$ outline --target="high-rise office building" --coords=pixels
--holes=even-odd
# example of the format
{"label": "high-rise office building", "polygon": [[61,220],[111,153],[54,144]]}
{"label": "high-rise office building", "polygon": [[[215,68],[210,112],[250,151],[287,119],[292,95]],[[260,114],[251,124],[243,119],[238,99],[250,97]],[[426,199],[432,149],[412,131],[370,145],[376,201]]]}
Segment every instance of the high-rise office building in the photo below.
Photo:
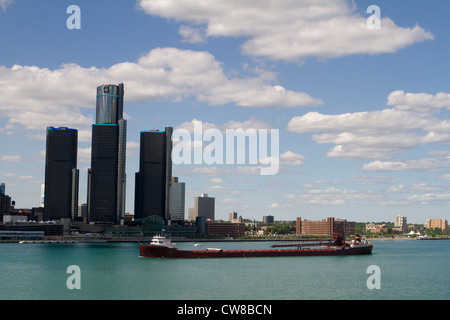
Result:
{"label": "high-rise office building", "polygon": [[95,222],[121,224],[123,221],[125,213],[126,175],[125,171],[126,159],[126,121],[123,117],[124,88],[123,84],[115,85],[108,84],[97,87],[96,106],[96,122],[92,127],[91,167],[88,171],[88,218],[89,222]]}
{"label": "high-rise office building", "polygon": [[203,217],[212,221],[216,220],[215,219],[215,198],[211,197],[204,193],[199,197],[195,197],[194,200],[194,207],[192,211],[193,212],[189,212],[190,216],[189,219],[195,220],[198,217]]}
{"label": "high-rise office building", "polygon": [[172,177],[170,188],[169,201],[169,214],[171,218],[171,221],[180,221],[178,222],[184,221],[185,217],[185,182],[178,182],[178,177]]}
{"label": "high-rise office building", "polygon": [[164,131],[155,130],[151,131],[142,131],[140,137],[140,154],[139,171],[135,176],[135,219],[142,219],[153,215],[160,216],[167,224],[171,219],[169,209],[170,188],[172,175],[172,162],[171,158],[172,146],[172,137],[173,127],[166,127]]}
{"label": "high-rise office building", "polygon": [[78,130],[63,127],[61,128],[47,127],[46,157],[45,171],[44,204],[44,220],[56,220],[64,218],[68,218],[73,219],[76,215],[78,204],[78,179],[79,171],[77,167]]}
{"label": "high-rise office building", "polygon": [[6,196],[5,183],[1,183],[0,186],[0,222],[3,221],[3,216],[5,215],[9,215],[10,213],[11,203],[11,199],[7,194]]}

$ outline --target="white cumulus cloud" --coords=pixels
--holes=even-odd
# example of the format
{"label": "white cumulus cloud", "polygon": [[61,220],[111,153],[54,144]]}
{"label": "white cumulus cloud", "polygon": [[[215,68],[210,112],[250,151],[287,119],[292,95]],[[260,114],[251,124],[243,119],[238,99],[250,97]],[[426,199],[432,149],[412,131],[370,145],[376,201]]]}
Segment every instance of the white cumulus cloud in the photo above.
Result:
{"label": "white cumulus cloud", "polygon": [[296,133],[313,133],[313,140],[319,144],[330,144],[334,145],[327,153],[327,157],[353,159],[368,159],[374,161],[364,166],[364,170],[382,170],[395,171],[423,168],[435,168],[446,164],[446,160],[436,158],[404,161],[394,160],[393,157],[408,149],[420,146],[439,145],[445,145],[450,144],[450,122],[442,111],[450,108],[450,94],[444,93],[431,94],[421,93],[406,93],[402,91],[394,91],[389,95],[387,105],[393,107],[379,110],[331,115],[327,115],[316,112],[310,112],[302,116],[293,117],[286,127],[288,131]]}
{"label": "white cumulus cloud", "polygon": [[[209,105],[223,105],[231,103],[243,107],[274,107],[278,108],[289,107],[312,106],[324,103],[320,99],[316,99],[305,93],[281,89],[279,85],[271,85],[262,77],[244,78],[230,78],[225,74],[221,64],[211,53],[171,48],[157,48],[144,55],[136,62],[122,62],[107,68],[85,68],[75,64],[65,64],[55,70],[33,66],[23,66],[15,65],[10,68],[0,65],[0,116],[8,118],[7,128],[11,132],[17,125],[32,130],[41,130],[48,126],[69,126],[89,132],[93,117],[84,115],[83,108],[95,109],[95,88],[99,85],[107,83],[125,83],[125,103],[139,103],[158,100],[179,101],[185,98],[192,97]],[[87,132],[84,136],[90,136]]]}
{"label": "white cumulus cloud", "polygon": [[429,137],[416,133],[415,131],[437,123],[437,119],[423,118],[414,113],[386,109],[381,111],[364,112],[336,115],[325,115],[314,112],[301,116],[292,118],[287,127],[288,131],[300,133],[312,132],[314,141],[320,144],[332,144],[336,145],[327,153],[329,157],[360,159],[372,159],[390,157],[393,153],[397,153],[404,149],[413,147],[425,142]]}
{"label": "white cumulus cloud", "polygon": [[373,30],[366,27],[369,16],[358,13],[355,3],[351,7],[348,0],[301,0],[291,1],[269,0],[248,1],[236,0],[140,0],[137,5],[148,14],[184,23],[190,23],[189,27],[184,25],[180,32],[185,41],[200,42],[210,37],[244,37],[248,39],[242,46],[243,53],[251,56],[288,61],[299,61],[309,57],[332,58],[355,54],[372,54],[391,53],[418,42],[433,39],[433,35],[419,26],[405,28],[397,26],[391,19],[382,15],[381,28]]}
{"label": "white cumulus cloud", "polygon": [[5,10],[6,12],[7,7],[15,1],[13,0],[0,0],[0,6],[4,12]]}
{"label": "white cumulus cloud", "polygon": [[22,160],[21,156],[17,155],[5,155],[4,157],[3,155],[1,159],[6,162],[18,162]]}

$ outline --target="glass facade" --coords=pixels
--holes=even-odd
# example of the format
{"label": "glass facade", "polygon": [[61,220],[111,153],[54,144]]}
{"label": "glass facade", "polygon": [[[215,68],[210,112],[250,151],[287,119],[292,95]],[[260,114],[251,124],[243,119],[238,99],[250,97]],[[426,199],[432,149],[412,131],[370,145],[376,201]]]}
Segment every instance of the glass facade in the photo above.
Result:
{"label": "glass facade", "polygon": [[141,132],[140,155],[139,171],[136,175],[135,192],[135,219],[140,219],[156,215],[166,220],[170,220],[169,208],[170,186],[172,171],[171,153],[172,149],[172,144],[171,140],[172,132],[172,127],[167,127],[165,131],[145,131]]}
{"label": "glass facade", "polygon": [[103,222],[119,224],[123,221],[125,213],[125,197],[126,175],[125,171],[126,161],[126,121],[123,117],[124,85],[122,84],[116,85],[108,84],[97,87],[96,104],[96,122],[93,126],[92,133],[91,166],[88,172],[88,214],[90,222]]}
{"label": "glass facade", "polygon": [[89,213],[89,222],[99,222],[116,223],[117,186],[117,175],[118,155],[117,151],[118,145],[118,125],[109,125],[95,124],[92,128],[92,138],[91,161],[90,180]]}
{"label": "glass facade", "polygon": [[170,185],[169,208],[169,213],[172,220],[184,221],[185,215],[185,183],[179,182],[175,179],[172,178],[172,181]]}
{"label": "glass facade", "polygon": [[103,85],[98,87],[97,86],[96,107],[96,124],[117,124],[119,119],[122,118],[122,114],[119,114],[120,109],[119,105],[120,101],[120,90],[119,86],[113,85]]}

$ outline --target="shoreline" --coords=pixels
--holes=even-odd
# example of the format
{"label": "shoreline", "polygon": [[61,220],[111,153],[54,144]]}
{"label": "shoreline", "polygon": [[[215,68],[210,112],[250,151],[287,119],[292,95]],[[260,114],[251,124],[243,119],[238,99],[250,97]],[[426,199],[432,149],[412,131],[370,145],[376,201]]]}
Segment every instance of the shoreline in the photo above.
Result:
{"label": "shoreline", "polygon": [[[31,240],[28,240],[13,239],[0,241],[0,243],[145,243],[151,241],[151,237],[131,237],[115,238],[93,237],[63,237],[59,238],[53,237],[48,238]],[[251,239],[237,239],[231,238],[209,239],[201,238],[203,239],[192,239],[181,237],[172,237],[171,240],[175,242],[190,242],[194,243],[211,242],[305,242],[328,241],[332,241],[332,239],[324,238],[294,239],[267,238],[261,239],[257,238]],[[450,240],[450,237],[444,237],[414,238],[406,237],[384,238],[372,238],[366,237],[366,241],[399,241],[422,240]]]}
{"label": "shoreline", "polygon": [[433,238],[432,237],[419,239],[419,238],[400,237],[395,237],[397,238],[365,238],[369,241],[396,241],[407,240],[405,241],[414,240],[420,240],[418,241],[427,240],[450,240],[450,238],[443,238],[439,237]]}

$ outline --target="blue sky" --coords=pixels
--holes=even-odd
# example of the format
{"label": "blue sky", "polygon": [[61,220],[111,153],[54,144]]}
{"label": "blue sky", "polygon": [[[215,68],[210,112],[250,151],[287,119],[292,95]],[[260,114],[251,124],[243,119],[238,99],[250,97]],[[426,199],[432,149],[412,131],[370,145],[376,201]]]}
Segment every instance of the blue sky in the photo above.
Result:
{"label": "blue sky", "polygon": [[[216,217],[225,220],[232,209],[245,218],[261,220],[263,215],[272,214],[276,220],[321,219],[331,216],[357,221],[391,221],[400,213],[412,223],[425,223],[428,218],[449,219],[450,186],[450,96],[448,87],[450,46],[448,14],[450,5],[446,0],[424,1],[269,0],[251,1],[147,0],[108,1],[0,0],[0,182],[6,183],[6,191],[16,202],[17,207],[27,208],[39,205],[40,189],[44,180],[45,130],[46,126],[67,126],[79,129],[80,202],[86,200],[86,170],[90,165],[90,129],[95,117],[95,90],[97,85],[123,82],[125,86],[125,111],[128,121],[127,184],[127,212],[134,213],[134,174],[138,169],[139,131],[168,127],[192,129],[194,121],[202,121],[205,128],[279,129],[280,171],[275,175],[261,177],[252,165],[177,165],[172,173],[186,184],[186,215],[194,197],[206,192],[216,198]],[[367,29],[367,8],[374,4],[381,9],[381,29]],[[70,4],[81,8],[81,29],[68,30],[66,24]]]}

